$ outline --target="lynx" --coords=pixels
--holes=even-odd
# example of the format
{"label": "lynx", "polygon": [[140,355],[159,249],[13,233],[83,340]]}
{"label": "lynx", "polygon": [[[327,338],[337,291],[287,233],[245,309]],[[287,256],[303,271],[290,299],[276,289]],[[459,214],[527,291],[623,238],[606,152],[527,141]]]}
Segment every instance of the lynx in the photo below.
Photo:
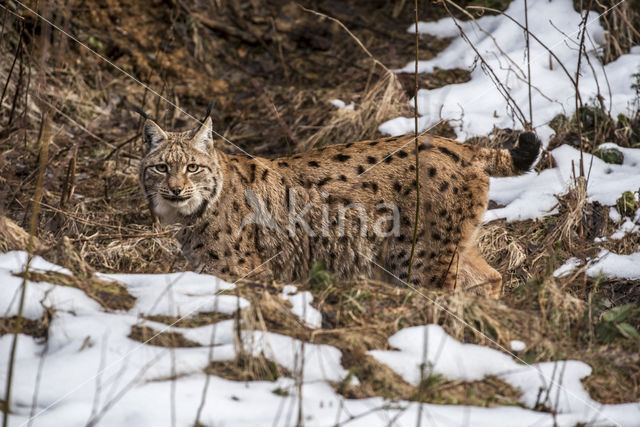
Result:
{"label": "lynx", "polygon": [[[287,157],[272,159],[226,154],[215,147],[211,117],[199,127],[187,132],[165,132],[153,120],[147,119],[143,130],[144,156],[139,167],[142,190],[152,210],[164,223],[179,223],[183,226],[177,237],[190,264],[197,271],[236,278],[255,273],[282,281],[305,280],[313,263],[320,261],[339,279],[352,279],[360,276],[390,281],[406,281],[413,238],[416,204],[416,178],[414,136],[408,135],[334,145]],[[475,238],[488,202],[489,176],[509,176],[527,172],[536,158],[541,144],[533,133],[521,133],[514,148],[495,150],[467,145],[441,137],[421,135],[418,141],[420,208],[411,285],[464,290],[496,298],[501,295],[502,276],[484,261],[476,246]]]}

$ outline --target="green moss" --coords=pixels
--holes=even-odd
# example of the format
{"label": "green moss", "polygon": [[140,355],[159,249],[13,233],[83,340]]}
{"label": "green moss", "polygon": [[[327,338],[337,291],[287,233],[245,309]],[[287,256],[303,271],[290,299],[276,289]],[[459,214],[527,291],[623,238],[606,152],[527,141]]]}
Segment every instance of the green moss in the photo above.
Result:
{"label": "green moss", "polygon": [[328,288],[332,285],[333,281],[332,273],[325,269],[323,261],[318,261],[313,264],[309,273],[309,282],[312,290],[324,290]]}
{"label": "green moss", "polygon": [[635,212],[637,208],[637,204],[634,193],[630,191],[625,191],[621,196],[621,197],[617,199],[616,203],[616,207],[619,213],[623,216],[632,216]]}
{"label": "green moss", "polygon": [[617,149],[612,147],[608,148],[602,148],[598,147],[600,148],[595,149],[592,154],[601,159],[607,163],[612,164],[616,164],[621,165],[624,159],[624,155]]}

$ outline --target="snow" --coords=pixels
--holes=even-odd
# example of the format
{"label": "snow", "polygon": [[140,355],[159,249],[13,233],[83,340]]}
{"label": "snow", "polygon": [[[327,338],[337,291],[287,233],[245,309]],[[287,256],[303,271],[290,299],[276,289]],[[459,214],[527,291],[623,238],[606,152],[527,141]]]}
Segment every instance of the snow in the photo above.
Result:
{"label": "snow", "polygon": [[[197,312],[218,312],[229,314],[249,306],[248,300],[230,295],[216,295],[219,291],[234,289],[233,285],[213,276],[202,275],[187,271],[182,273],[165,274],[159,279],[157,275],[139,274],[99,274],[102,279],[117,281],[126,285],[130,293],[137,298],[136,308],[147,315],[155,315],[188,316]],[[170,288],[171,292],[167,293]]]}
{"label": "snow", "polygon": [[[587,259],[588,266],[586,270],[587,275],[591,277],[596,277],[603,276],[609,278],[619,278],[623,279],[636,280],[640,279],[640,251],[626,255],[621,255],[613,253],[607,250],[602,250],[594,260]],[[554,277],[559,278],[567,276],[583,263],[576,258],[570,258],[560,267],[553,272]]]}
{"label": "snow", "polygon": [[[419,384],[421,378],[426,378],[432,375],[441,375],[449,380],[472,381],[479,380],[488,376],[496,376],[522,392],[519,402],[530,408],[542,404],[557,411],[575,424],[580,423],[637,425],[640,404],[618,405],[603,405],[592,400],[581,384],[581,380],[591,373],[591,367],[583,362],[573,360],[541,363],[529,365],[520,364],[510,356],[500,351],[473,344],[463,344],[451,337],[438,325],[427,325],[403,329],[390,337],[389,344],[398,350],[374,350],[369,352],[374,358],[387,365],[410,383],[415,385]],[[427,367],[421,377],[421,365]]]}
{"label": "snow", "polygon": [[[436,68],[445,69],[459,68],[471,70],[471,80],[465,83],[454,84],[431,90],[421,89],[418,94],[419,129],[423,130],[442,119],[448,119],[456,131],[459,140],[490,133],[495,128],[523,128],[508,111],[506,103],[487,74],[476,63],[476,54],[461,36],[452,18],[445,18],[435,22],[419,23],[418,33],[454,38],[450,45],[431,60],[418,62],[419,72],[428,73]],[[580,152],[564,144],[551,152],[558,166],[538,174],[528,173],[517,177],[491,178],[490,199],[505,207],[486,211],[484,222],[503,218],[510,221],[538,218],[556,213],[557,196],[567,192],[579,164]],[[524,31],[504,15],[488,16],[458,23],[509,91],[510,95],[521,108],[528,110],[528,93]],[[558,114],[572,115],[575,108],[574,86],[557,62],[540,43],[531,38],[531,71],[533,90],[532,103],[535,131],[545,144],[554,133],[547,123]],[[571,0],[530,0],[529,5],[529,30],[553,51],[573,76],[578,63],[578,25],[582,18],[574,9]],[[595,99],[599,84],[608,109],[613,117],[620,113],[629,114],[635,95],[631,87],[633,74],[640,71],[640,46],[636,46],[627,54],[608,64],[591,69],[586,61],[582,61],[580,92],[584,100]],[[637,191],[640,183],[640,150],[623,148],[609,143],[600,147],[615,147],[624,154],[623,165],[608,164],[589,154],[584,154],[585,169],[589,171],[588,200],[612,206],[623,191]],[[599,64],[596,53],[601,51],[606,33],[594,15],[587,27],[587,49],[591,63]],[[414,130],[413,118],[398,117],[379,126],[381,132],[393,135],[403,134]],[[514,0],[505,13],[519,22],[524,22],[524,0]],[[415,63],[411,62],[399,72],[413,72]]]}
{"label": "snow", "polygon": [[[137,299],[135,306],[128,312],[107,312],[78,289],[43,283],[27,282],[26,314],[35,319],[41,317],[45,306],[52,309],[47,346],[30,336],[19,335],[12,403],[15,407],[12,425],[19,425],[25,421],[31,407],[38,366],[43,361],[36,412],[54,406],[37,419],[36,425],[86,425],[96,398],[100,408],[119,393],[129,389],[129,382],[134,385],[106,419],[120,420],[113,423],[105,421],[107,425],[165,425],[167,418],[156,424],[152,421],[162,419],[155,409],[156,399],[164,399],[150,391],[160,388],[168,390],[170,382],[166,379],[176,375],[181,378],[176,383],[200,384],[198,388],[184,391],[197,396],[201,393],[203,370],[211,360],[232,360],[236,357],[234,321],[228,320],[196,328],[181,328],[143,320],[142,316],[153,314],[185,316],[214,311],[229,313],[249,305],[246,300],[230,295],[214,295],[216,291],[233,289],[234,285],[212,276],[191,273],[152,275],[133,274],[101,275],[105,279],[116,280],[125,286]],[[327,345],[305,343],[287,336],[263,331],[241,331],[243,350],[256,356],[261,354],[293,373],[298,373],[305,382],[326,381],[340,382],[349,373],[341,366],[341,351]],[[175,332],[203,347],[168,349],[134,341],[128,337],[133,325],[144,325],[157,332]],[[17,295],[23,279],[12,275],[21,270],[27,255],[18,251],[0,255],[1,302],[7,307],[12,295]],[[12,335],[0,336],[0,366],[7,366]],[[34,267],[62,271],[58,266],[37,259]],[[0,383],[6,383],[6,371],[0,369]],[[16,302],[8,313],[14,315],[18,307]],[[154,402],[153,406],[140,404],[145,399]],[[148,413],[141,413],[138,407],[146,407]],[[4,399],[4,386],[0,392],[0,399]],[[187,414],[192,418],[196,410]]]}
{"label": "snow", "polygon": [[615,207],[611,207],[609,211],[609,216],[612,222],[613,221],[615,223],[619,223],[622,217],[621,216],[617,209]]}
{"label": "snow", "polygon": [[[461,141],[473,136],[489,134],[494,126],[502,128],[522,128],[521,124],[508,109],[506,102],[488,76],[476,62],[476,55],[459,33],[452,19],[444,18],[439,21],[419,24],[418,33],[454,38],[450,45],[433,59],[418,62],[419,73],[430,73],[437,67],[441,69],[461,68],[471,71],[471,80],[465,83],[454,84],[431,90],[421,89],[418,94],[419,127],[422,131],[442,118],[449,120]],[[525,32],[504,15],[490,16],[486,15],[473,21],[459,22],[463,30],[505,87],[528,121],[528,102],[527,65],[525,51]],[[598,83],[607,108],[615,118],[619,113],[627,113],[634,98],[631,75],[638,72],[640,65],[640,46],[632,47],[631,52],[604,66],[600,66],[596,54],[602,50],[606,34],[593,12],[587,27],[586,48],[596,75],[583,58],[579,86],[583,101],[596,98]],[[539,135],[546,142],[553,132],[547,124],[558,114],[571,115],[575,107],[574,86],[559,64],[540,43],[531,38],[531,70],[533,121]],[[529,0],[528,5],[529,30],[555,53],[573,78],[577,69],[580,14],[574,11],[571,0]],[[393,135],[400,135],[414,130],[413,118],[398,117],[380,125],[379,131]],[[514,0],[504,13],[524,24],[524,0]],[[398,72],[413,72],[415,62],[411,62]]]}
{"label": "snow", "polygon": [[524,350],[526,349],[526,345],[523,341],[517,340],[511,340],[510,343],[510,349],[515,352],[519,352]]}
{"label": "snow", "polygon": [[632,233],[636,233],[640,232],[640,226],[638,226],[637,222],[631,220],[627,218],[617,231],[613,233],[609,238],[615,240],[624,238],[627,234]]}
{"label": "snow", "polygon": [[[640,208],[635,213],[633,219],[628,218],[624,218],[624,221],[617,231],[613,233],[609,238],[615,240],[624,238],[627,234],[634,233],[640,233]],[[610,217],[613,222],[618,223],[623,219],[616,209],[612,207],[610,210]],[[614,210],[615,214],[611,215]]]}
{"label": "snow", "polygon": [[566,260],[564,264],[558,268],[553,272],[553,276],[557,278],[561,278],[567,276],[572,273],[575,269],[581,265],[581,261],[577,258],[573,257]]}
{"label": "snow", "polygon": [[291,311],[307,326],[314,329],[322,327],[322,314],[312,306],[313,298],[311,292],[307,291],[301,292],[296,294],[297,287],[293,285],[286,285],[283,289],[282,298],[290,302],[293,306]]}
{"label": "snow", "polygon": [[340,109],[345,110],[354,110],[355,106],[354,103],[347,104],[343,101],[339,99],[334,99],[329,101],[332,105]]}
{"label": "snow", "polygon": [[[181,316],[216,310],[227,313],[234,307],[248,307],[248,301],[229,295],[213,295],[216,291],[233,289],[234,285],[209,275],[186,273],[149,275],[135,274],[101,275],[122,284],[138,299],[130,311],[107,312],[77,289],[27,281],[27,290],[36,300],[26,300],[32,314],[42,314],[42,306],[52,309],[48,341],[43,342],[26,335],[18,335],[10,426],[24,426],[29,421],[36,382],[40,379],[33,426],[82,426],[99,413],[101,425],[137,426],[142,425],[170,425],[173,417],[179,427],[193,425],[206,380],[210,381],[200,421],[207,425],[251,426],[260,424],[289,425],[295,422],[298,405],[302,402],[305,425],[331,425],[348,422],[358,426],[387,425],[394,419],[396,425],[414,425],[420,412],[425,421],[454,425],[495,426],[534,425],[553,426],[555,420],[550,414],[516,407],[483,408],[454,405],[419,404],[405,401],[388,401],[383,398],[347,399],[337,394],[331,384],[343,382],[350,375],[341,363],[342,353],[334,346],[304,342],[284,335],[257,330],[241,330],[242,351],[256,356],[261,355],[285,368],[294,378],[279,378],[274,381],[237,382],[203,374],[203,370],[212,361],[233,360],[237,355],[235,320],[229,320],[194,328],[176,327],[142,319],[150,313]],[[594,421],[596,425],[634,425],[640,404],[600,405],[590,399],[579,381],[592,371],[583,362],[567,361],[527,366],[517,363],[508,354],[482,346],[457,342],[437,324],[403,329],[389,339],[389,345],[399,351],[374,350],[369,353],[412,383],[417,384],[425,337],[429,372],[451,380],[472,381],[494,374],[522,391],[522,404],[533,409],[541,387],[548,388],[546,404],[558,409],[557,426],[572,426],[580,422]],[[143,325],[156,332],[176,332],[201,346],[169,349],[129,339],[132,326]],[[0,256],[0,290],[9,295],[19,290],[21,279],[14,276],[26,259],[25,253],[11,252]],[[284,289],[283,298],[292,300],[293,308],[311,308],[307,293],[290,286]],[[7,366],[13,335],[0,336],[0,366]],[[38,267],[60,271],[59,267],[39,261]],[[512,349],[524,348],[524,343],[513,341]],[[0,371],[0,383],[6,383],[6,371]],[[350,377],[351,384],[358,385],[358,378]],[[5,399],[2,386],[0,399]]]}
{"label": "snow", "polygon": [[599,254],[598,258],[587,270],[587,274],[591,277],[597,277],[601,275],[609,278],[614,277],[625,279],[634,280],[640,279],[640,252],[624,255],[615,254],[605,250]]}
{"label": "snow", "polygon": [[[557,195],[565,194],[572,184],[575,170],[575,177],[579,174],[577,169],[580,161],[580,151],[567,145],[562,145],[550,151],[558,167],[545,170],[540,173],[530,172],[520,176],[501,178],[491,178],[489,194],[490,199],[506,206],[486,211],[484,218],[485,222],[503,218],[510,221],[539,218],[556,213]],[[605,144],[609,147],[615,147],[625,154],[623,165],[608,164],[597,157],[584,152],[583,157],[586,173],[590,169],[587,192],[589,202],[598,202],[604,205],[615,205],[616,201],[624,191],[637,191],[640,185],[640,149],[631,149],[619,147],[614,144]]]}

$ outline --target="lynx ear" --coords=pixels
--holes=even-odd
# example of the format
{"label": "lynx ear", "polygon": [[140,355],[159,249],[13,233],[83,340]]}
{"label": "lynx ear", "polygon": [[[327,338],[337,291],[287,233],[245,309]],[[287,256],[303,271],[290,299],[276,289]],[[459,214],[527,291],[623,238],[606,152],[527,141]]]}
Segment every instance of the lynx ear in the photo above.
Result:
{"label": "lynx ear", "polygon": [[196,132],[193,137],[192,140],[193,147],[198,150],[208,153],[212,151],[214,145],[212,127],[212,121],[211,117],[207,117],[204,122]]}
{"label": "lynx ear", "polygon": [[145,151],[148,153],[156,148],[167,139],[167,135],[153,120],[147,119],[145,122],[143,130],[143,139]]}

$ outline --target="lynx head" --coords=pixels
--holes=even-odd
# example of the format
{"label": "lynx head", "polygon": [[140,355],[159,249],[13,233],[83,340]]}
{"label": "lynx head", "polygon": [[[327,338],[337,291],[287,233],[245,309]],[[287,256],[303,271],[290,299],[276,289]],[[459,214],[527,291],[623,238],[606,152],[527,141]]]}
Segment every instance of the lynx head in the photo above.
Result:
{"label": "lynx head", "polygon": [[143,131],[144,155],[140,168],[140,178],[143,192],[152,209],[164,222],[185,221],[192,215],[200,216],[210,203],[214,203],[219,196],[222,188],[222,174],[212,135],[212,121],[209,116],[200,127],[188,132],[165,132],[153,121],[149,119],[145,122]]}

